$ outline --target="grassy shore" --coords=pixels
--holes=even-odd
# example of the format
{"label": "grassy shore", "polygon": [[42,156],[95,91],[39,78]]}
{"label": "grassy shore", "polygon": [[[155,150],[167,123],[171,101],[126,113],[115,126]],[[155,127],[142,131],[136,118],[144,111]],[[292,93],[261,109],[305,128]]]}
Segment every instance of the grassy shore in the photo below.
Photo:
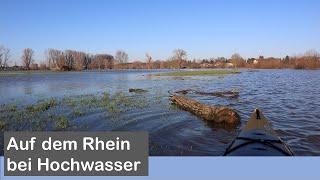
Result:
{"label": "grassy shore", "polygon": [[187,71],[177,71],[173,72],[163,73],[157,74],[160,76],[217,76],[221,75],[236,74],[240,73],[240,71],[236,70],[218,70],[214,69],[216,70],[205,70]]}
{"label": "grassy shore", "polygon": [[27,71],[0,71],[0,76],[14,76],[25,75],[40,74],[47,74],[58,73],[57,71],[53,71],[37,70],[29,70]]}

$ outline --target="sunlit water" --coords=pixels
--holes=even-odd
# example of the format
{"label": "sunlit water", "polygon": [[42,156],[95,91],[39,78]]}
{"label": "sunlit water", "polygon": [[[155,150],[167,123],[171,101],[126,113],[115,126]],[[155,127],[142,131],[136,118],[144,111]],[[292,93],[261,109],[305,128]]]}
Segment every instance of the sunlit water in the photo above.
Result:
{"label": "sunlit water", "polygon": [[[56,73],[43,73],[23,75],[0,76],[0,104],[16,103],[21,104],[29,104],[48,97],[60,97],[100,93],[106,91],[113,93],[118,92],[128,92],[128,88],[142,88],[148,90],[143,96],[152,103],[148,107],[141,109],[124,113],[117,117],[117,121],[105,119],[100,116],[100,112],[87,114],[77,123],[86,122],[86,131],[103,131],[116,130],[120,131],[131,130],[144,130],[150,132],[150,155],[221,155],[230,141],[236,136],[240,129],[244,125],[254,108],[261,108],[265,115],[273,124],[274,128],[282,139],[289,145],[296,155],[320,155],[320,70],[265,70],[253,71],[243,70],[240,74],[223,76],[166,77],[147,76],[155,71],[104,72],[78,72]],[[205,122],[193,115],[170,105],[168,91],[191,89],[209,92],[235,89],[240,92],[240,97],[236,99],[227,99],[216,97],[191,94],[189,96],[207,104],[230,106],[237,110],[241,117],[241,125],[234,129],[225,129]]]}

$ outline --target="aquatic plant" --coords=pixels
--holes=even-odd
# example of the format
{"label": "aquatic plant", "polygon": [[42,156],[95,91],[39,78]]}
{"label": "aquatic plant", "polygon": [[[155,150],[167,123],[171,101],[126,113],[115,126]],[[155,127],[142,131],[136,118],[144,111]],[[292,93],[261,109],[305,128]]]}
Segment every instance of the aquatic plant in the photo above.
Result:
{"label": "aquatic plant", "polygon": [[116,102],[113,101],[109,103],[107,107],[108,112],[114,114],[118,113],[119,112],[119,108],[118,110]]}
{"label": "aquatic plant", "polygon": [[56,105],[57,105],[57,101],[54,99],[52,98],[48,100],[43,102],[40,102],[37,104],[27,106],[26,109],[27,110],[30,112],[43,112],[47,110]]}
{"label": "aquatic plant", "polygon": [[85,106],[94,106],[98,104],[98,100],[96,96],[92,95],[89,95],[81,97],[80,104],[80,105]]}
{"label": "aquatic plant", "polygon": [[58,130],[63,130],[69,127],[69,120],[64,116],[59,116],[56,121],[55,124],[55,129]]}
{"label": "aquatic plant", "polygon": [[6,130],[5,129],[7,125],[6,122],[5,122],[2,120],[0,120],[0,131]]}
{"label": "aquatic plant", "polygon": [[73,116],[76,117],[83,116],[84,115],[84,111],[83,113],[80,109],[75,109],[73,112]]}
{"label": "aquatic plant", "polygon": [[7,104],[9,105],[5,105],[3,109],[4,111],[8,111],[13,112],[17,110],[17,105],[13,104]]}
{"label": "aquatic plant", "polygon": [[107,106],[110,100],[110,94],[108,92],[104,92],[102,95],[101,99],[100,100],[100,104],[103,106]]}
{"label": "aquatic plant", "polygon": [[61,102],[67,104],[69,106],[75,107],[74,106],[76,105],[76,101],[73,99],[69,97],[64,97]]}

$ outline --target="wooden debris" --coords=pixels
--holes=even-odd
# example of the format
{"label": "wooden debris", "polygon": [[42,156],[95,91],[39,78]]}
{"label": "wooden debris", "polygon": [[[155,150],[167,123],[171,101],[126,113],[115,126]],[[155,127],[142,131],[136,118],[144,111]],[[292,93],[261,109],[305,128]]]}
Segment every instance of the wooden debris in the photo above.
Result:
{"label": "wooden debris", "polygon": [[136,88],[129,88],[129,92],[139,93],[143,93],[147,92],[147,90]]}
{"label": "wooden debris", "polygon": [[208,95],[220,97],[234,98],[238,98],[239,96],[239,92],[231,91],[223,91],[219,92],[215,92],[209,93],[211,92],[207,93],[209,92],[196,92],[197,94],[204,95]]}
{"label": "wooden debris", "polygon": [[209,121],[217,123],[221,123],[229,125],[238,125],[240,122],[240,117],[237,113],[237,112],[230,108],[225,106],[215,106],[203,104],[195,100],[188,98],[184,96],[176,95],[172,95],[170,98],[171,101],[178,106],[183,109],[190,112],[207,121]]}
{"label": "wooden debris", "polygon": [[191,91],[193,90],[191,89],[182,89],[184,90],[179,90],[174,92],[178,94],[183,94],[184,95],[190,92]]}
{"label": "wooden debris", "polygon": [[238,98],[239,96],[239,92],[235,91],[222,91],[212,92],[208,92],[198,91],[190,89],[185,89],[183,90],[176,91],[174,92],[178,94],[182,94],[184,95],[190,93],[188,92],[193,92],[193,93],[201,95],[214,96],[219,97],[234,98]]}

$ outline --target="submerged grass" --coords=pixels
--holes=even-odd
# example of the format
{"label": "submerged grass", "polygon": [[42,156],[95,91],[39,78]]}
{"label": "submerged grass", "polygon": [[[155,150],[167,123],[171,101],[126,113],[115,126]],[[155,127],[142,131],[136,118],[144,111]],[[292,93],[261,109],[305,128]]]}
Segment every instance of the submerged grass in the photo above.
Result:
{"label": "submerged grass", "polygon": [[0,112],[13,112],[17,111],[17,105],[15,104],[9,104],[5,105],[2,105],[0,108]]}
{"label": "submerged grass", "polygon": [[111,95],[108,91],[101,94],[92,94],[58,98],[45,99],[33,104],[25,105],[6,104],[0,105],[0,131],[7,130],[11,130],[20,131],[27,130],[40,131],[73,129],[85,126],[85,124],[77,124],[77,117],[84,116],[93,113],[98,113],[105,112],[106,117],[111,117],[116,119],[120,119],[121,114],[129,111],[148,106],[147,100],[143,95],[130,94],[119,92]]}
{"label": "submerged grass", "polygon": [[83,112],[79,109],[75,109],[73,112],[73,116],[76,117],[82,116],[86,113]]}
{"label": "submerged grass", "polygon": [[195,71],[180,71],[164,73],[160,73],[159,76],[216,76],[220,75],[237,74],[241,72],[237,70],[197,70]]}
{"label": "submerged grass", "polygon": [[38,104],[28,105],[26,108],[27,111],[32,112],[43,112],[57,105],[57,100],[56,100],[52,98],[52,99],[42,102],[36,103]]}
{"label": "submerged grass", "polygon": [[5,130],[6,126],[6,122],[5,122],[2,120],[0,120],[0,131],[1,131]]}
{"label": "submerged grass", "polygon": [[64,116],[59,116],[56,121],[55,125],[55,129],[58,130],[63,130],[69,127],[69,120]]}

